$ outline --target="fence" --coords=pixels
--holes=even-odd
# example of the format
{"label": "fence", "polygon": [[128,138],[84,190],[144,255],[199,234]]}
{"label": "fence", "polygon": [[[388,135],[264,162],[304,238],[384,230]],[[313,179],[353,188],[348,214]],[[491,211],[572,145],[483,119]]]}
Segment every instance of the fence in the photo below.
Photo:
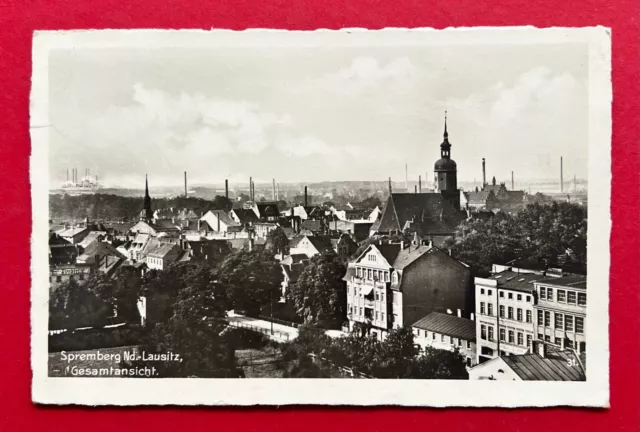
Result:
{"label": "fence", "polygon": [[291,334],[275,330],[271,331],[270,329],[256,326],[236,321],[229,321],[229,326],[240,328],[245,328],[257,332],[261,333],[265,335],[271,339],[277,340],[282,342],[285,341],[289,341],[291,338]]}

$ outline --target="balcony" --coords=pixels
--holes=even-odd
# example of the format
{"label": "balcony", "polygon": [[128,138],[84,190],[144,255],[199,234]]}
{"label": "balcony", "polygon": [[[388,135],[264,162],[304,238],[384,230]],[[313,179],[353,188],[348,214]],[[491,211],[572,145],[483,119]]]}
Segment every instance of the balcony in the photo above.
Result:
{"label": "balcony", "polygon": [[381,280],[366,279],[361,277],[353,276],[353,282],[356,283],[364,285],[368,285],[379,288],[386,288],[391,283],[389,282],[385,282]]}
{"label": "balcony", "polygon": [[375,301],[374,299],[364,298],[364,307],[373,308],[375,305]]}

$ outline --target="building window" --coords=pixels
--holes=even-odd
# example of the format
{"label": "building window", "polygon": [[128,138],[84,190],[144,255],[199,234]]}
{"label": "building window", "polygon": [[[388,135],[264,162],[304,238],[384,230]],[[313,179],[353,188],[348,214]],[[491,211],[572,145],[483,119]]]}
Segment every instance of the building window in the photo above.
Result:
{"label": "building window", "polygon": [[[379,313],[380,312],[376,311],[376,320],[380,319],[379,318]],[[418,336],[419,334],[419,329],[418,331]]]}
{"label": "building window", "polygon": [[547,300],[549,301],[553,301],[553,289],[551,288],[547,288]]}
{"label": "building window", "polygon": [[[417,336],[420,336],[420,329],[416,329],[416,332]],[[377,312],[376,313],[377,315]]]}
{"label": "building window", "polygon": [[511,299],[509,300],[513,299],[513,293],[508,293],[508,299]]}
{"label": "building window", "polygon": [[454,339],[453,337],[449,337],[450,341],[450,344],[453,345],[454,345]]}
{"label": "building window", "polygon": [[579,351],[581,352],[585,352],[586,350],[586,342],[580,342],[579,347]]}
{"label": "building window", "polygon": [[543,287],[541,287],[540,290],[540,299],[542,300],[546,300],[546,289]]}
{"label": "building window", "polygon": [[580,317],[575,317],[575,331],[580,334],[584,333],[584,318]]}
{"label": "building window", "polygon": [[520,301],[522,300],[522,296],[521,294],[517,294],[517,300]]}
{"label": "building window", "polygon": [[377,292],[376,291],[375,296],[376,301],[380,300],[379,299],[379,293]]}
{"label": "building window", "polygon": [[507,311],[508,313],[508,319],[513,319],[513,307],[508,307]]}
{"label": "building window", "polygon": [[389,272],[385,272],[385,281],[388,282],[389,282],[390,278],[389,280]]}
{"label": "building window", "polygon": [[436,340],[436,334],[434,331],[432,334],[432,339],[435,340]]}
{"label": "building window", "polygon": [[567,303],[570,304],[576,304],[576,293],[572,291],[568,291],[568,298]]}
{"label": "building window", "polygon": [[526,298],[526,302],[531,302],[531,296],[527,295]]}
{"label": "building window", "polygon": [[459,337],[457,340],[457,345],[460,347],[462,347],[462,341]]}
{"label": "building window", "polygon": [[586,306],[587,296],[586,298],[586,293],[578,293],[578,305],[581,306]]}
{"label": "building window", "polygon": [[398,276],[396,272],[395,271],[392,275],[392,282],[393,284],[397,284],[398,282]]}
{"label": "building window", "polygon": [[549,311],[544,311],[544,326],[546,327],[550,327],[551,325],[551,316]]}
{"label": "building window", "polygon": [[544,340],[544,338],[543,334],[539,333],[538,336],[538,340]]}
{"label": "building window", "polygon": [[563,321],[563,314],[555,312],[555,328],[559,329],[563,329],[564,328]]}
{"label": "building window", "polygon": [[543,312],[542,310],[538,310],[537,317],[537,325],[539,326],[543,326],[544,323],[543,318]]}
{"label": "building window", "polygon": [[[486,325],[481,325],[481,339],[486,340],[487,338],[487,336]],[[435,337],[435,334],[434,335]]]}
{"label": "building window", "polygon": [[526,337],[527,341],[527,347],[530,347],[532,343],[532,336],[529,334],[528,333]]}
{"label": "building window", "polygon": [[484,302],[480,302],[480,314],[483,315],[485,314],[485,304]]}
{"label": "building window", "polygon": [[384,323],[385,319],[385,314],[383,313],[381,313],[381,319]]}
{"label": "building window", "polygon": [[566,291],[564,290],[557,290],[557,301],[563,303],[567,302],[566,301]]}
{"label": "building window", "polygon": [[483,288],[481,288],[480,293],[482,295],[486,294],[485,293],[485,289]]}
{"label": "building window", "polygon": [[554,344],[560,346],[561,346],[561,338],[555,337]]}
{"label": "building window", "polygon": [[518,345],[523,346],[524,344],[524,337],[523,333],[519,332],[518,331],[517,338],[517,343]]}
{"label": "building window", "polygon": [[517,320],[521,322],[523,321],[523,312],[521,308],[518,308],[517,311]]}
{"label": "building window", "polygon": [[494,328],[492,327],[488,327],[488,337],[490,341],[493,341],[494,339]]}
{"label": "building window", "polygon": [[568,331],[573,331],[574,329],[574,327],[573,316],[569,315],[565,315],[565,330]]}
{"label": "building window", "polygon": [[544,339],[546,342],[550,342],[551,340],[550,336],[549,335],[545,335]]}
{"label": "building window", "polygon": [[372,269],[368,269],[368,279],[372,279]]}
{"label": "building window", "polygon": [[56,282],[61,282],[62,278],[61,276],[56,276]]}
{"label": "building window", "polygon": [[488,314],[489,316],[493,316],[493,305],[492,303],[488,303],[487,307],[488,309]]}
{"label": "building window", "polygon": [[500,328],[499,331],[499,337],[500,341],[505,341],[505,330],[504,328]]}
{"label": "building window", "polygon": [[363,313],[363,309],[364,308],[360,307],[360,314],[362,317]]}
{"label": "building window", "polygon": [[499,292],[499,296],[500,298],[504,298],[504,292]]}
{"label": "building window", "polygon": [[508,332],[508,343],[513,344],[514,342],[514,331],[510,330]]}
{"label": "building window", "polygon": [[532,311],[528,310],[526,312],[526,321],[527,323],[531,323],[532,321]]}
{"label": "building window", "polygon": [[469,341],[466,342],[467,348],[467,349],[471,349],[471,342]]}
{"label": "building window", "polygon": [[441,336],[441,342],[445,342],[445,336],[443,333]]}
{"label": "building window", "polygon": [[573,349],[573,341],[569,339],[565,339],[565,348]]}
{"label": "building window", "polygon": [[499,314],[500,318],[504,318],[505,316],[505,307],[502,305],[500,305],[499,308]]}
{"label": "building window", "polygon": [[488,289],[490,290],[487,290],[487,293],[490,297],[492,294],[492,290]]}

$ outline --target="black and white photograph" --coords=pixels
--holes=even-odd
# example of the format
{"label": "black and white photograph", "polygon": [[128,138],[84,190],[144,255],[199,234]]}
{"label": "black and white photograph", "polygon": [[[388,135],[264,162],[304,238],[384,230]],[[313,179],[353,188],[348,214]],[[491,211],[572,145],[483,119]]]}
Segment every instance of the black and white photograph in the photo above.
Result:
{"label": "black and white photograph", "polygon": [[34,33],[31,105],[33,234],[32,241],[32,358],[34,402],[56,404],[115,405],[247,405],[568,406],[606,407],[609,403],[608,313],[611,158],[610,32],[604,28],[519,28],[504,28],[281,31],[113,30]]}

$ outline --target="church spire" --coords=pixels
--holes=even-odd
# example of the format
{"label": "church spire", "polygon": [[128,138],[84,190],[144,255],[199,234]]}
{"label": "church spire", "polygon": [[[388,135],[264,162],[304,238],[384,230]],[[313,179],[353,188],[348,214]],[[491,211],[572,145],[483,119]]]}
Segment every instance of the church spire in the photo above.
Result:
{"label": "church spire", "polygon": [[447,122],[447,112],[445,109],[445,113],[444,132],[443,137],[444,139],[440,147],[441,147],[441,157],[446,159],[450,158],[450,154],[451,144],[450,144],[448,139]]}
{"label": "church spire", "polygon": [[148,177],[145,173],[145,194],[143,202],[143,211],[141,216],[150,221],[153,217],[153,213],[151,209],[151,199],[149,194],[148,181]]}

